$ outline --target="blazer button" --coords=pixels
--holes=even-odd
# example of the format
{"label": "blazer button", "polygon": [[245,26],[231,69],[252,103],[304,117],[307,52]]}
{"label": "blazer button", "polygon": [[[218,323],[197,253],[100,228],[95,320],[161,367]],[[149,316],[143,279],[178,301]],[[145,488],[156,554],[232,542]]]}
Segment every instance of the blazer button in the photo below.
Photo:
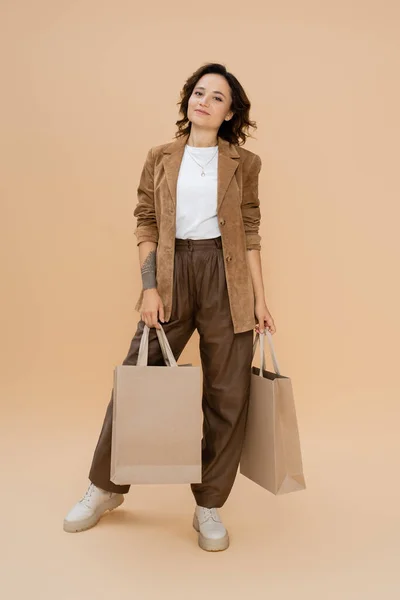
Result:
{"label": "blazer button", "polygon": [[232,257],[228,255],[226,258],[226,261],[229,262],[232,260]]}
{"label": "blazer button", "polygon": [[225,226],[225,220],[224,219],[220,219],[219,224],[223,226],[224,224]]}

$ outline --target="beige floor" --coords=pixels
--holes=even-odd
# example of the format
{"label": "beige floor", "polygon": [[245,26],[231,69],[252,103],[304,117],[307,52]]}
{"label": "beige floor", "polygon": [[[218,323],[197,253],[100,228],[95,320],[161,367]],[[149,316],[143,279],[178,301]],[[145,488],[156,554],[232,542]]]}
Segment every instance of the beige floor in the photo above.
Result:
{"label": "beige floor", "polygon": [[7,599],[70,600],[104,600],[125,593],[142,600],[159,598],[190,599],[218,598],[287,599],[395,600],[400,597],[398,447],[395,422],[391,430],[386,419],[380,419],[373,402],[367,402],[360,434],[353,435],[359,418],[355,412],[350,422],[332,410],[325,421],[322,414],[299,411],[307,490],[280,497],[273,496],[239,474],[230,497],[220,512],[232,538],[228,551],[213,554],[201,551],[191,525],[193,501],[189,486],[134,486],[126,497],[124,505],[105,516],[94,529],[69,535],[62,530],[63,516],[86,489],[88,468],[103,415],[103,405],[86,407],[81,398],[71,407],[71,398],[58,396],[53,404],[22,406],[16,399],[2,421],[1,441],[3,462],[1,587]]}

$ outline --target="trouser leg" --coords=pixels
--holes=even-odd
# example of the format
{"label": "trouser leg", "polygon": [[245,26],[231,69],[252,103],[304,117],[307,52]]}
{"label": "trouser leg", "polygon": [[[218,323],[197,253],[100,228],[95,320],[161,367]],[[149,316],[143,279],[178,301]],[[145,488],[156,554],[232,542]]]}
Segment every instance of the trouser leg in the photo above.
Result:
{"label": "trouser leg", "polygon": [[253,330],[234,335],[225,276],[224,260],[222,250],[218,247],[208,257],[193,253],[197,273],[196,286],[198,304],[196,318],[196,324],[200,337],[200,351],[203,373],[203,403],[202,482],[190,485],[197,504],[206,507],[221,507],[228,497],[237,474],[243,442],[250,390],[253,336]]}
{"label": "trouser leg", "polygon": [[[168,323],[162,324],[172,351],[177,361],[195,328],[193,316],[192,301],[192,295],[190,283],[187,279],[187,271],[184,261],[180,260],[182,254],[178,253],[175,261],[174,278],[174,291],[171,317]],[[100,435],[95,449],[89,473],[89,479],[98,487],[111,492],[128,493],[131,485],[119,485],[110,481],[111,454],[113,401],[114,392],[112,391],[110,400],[107,408]],[[155,328],[151,328],[149,334],[148,366],[165,366]],[[144,327],[144,321],[139,321],[136,332],[131,342],[128,353],[122,364],[127,365],[136,365],[141,338]]]}

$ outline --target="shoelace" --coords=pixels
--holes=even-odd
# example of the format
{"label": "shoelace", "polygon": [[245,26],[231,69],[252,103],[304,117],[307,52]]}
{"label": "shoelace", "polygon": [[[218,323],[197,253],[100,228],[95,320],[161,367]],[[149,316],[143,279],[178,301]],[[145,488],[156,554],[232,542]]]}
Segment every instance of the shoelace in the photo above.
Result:
{"label": "shoelace", "polygon": [[92,483],[91,482],[85,494],[81,499],[80,502],[85,503],[89,500],[93,492],[94,488],[94,484]]}
{"label": "shoelace", "polygon": [[207,520],[211,517],[215,522],[220,522],[220,519],[218,515],[217,510],[216,508],[212,508],[202,507],[202,511],[205,518],[205,520]]}

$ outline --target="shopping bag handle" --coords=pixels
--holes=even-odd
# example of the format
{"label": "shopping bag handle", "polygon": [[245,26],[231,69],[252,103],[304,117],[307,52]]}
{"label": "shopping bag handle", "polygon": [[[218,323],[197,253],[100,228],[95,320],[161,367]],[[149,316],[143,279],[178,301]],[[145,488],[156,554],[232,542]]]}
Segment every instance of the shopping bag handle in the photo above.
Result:
{"label": "shopping bag handle", "polygon": [[162,326],[158,330],[156,327],[156,331],[165,362],[167,366],[173,367],[177,367],[178,365],[171,348],[169,343],[165,332]]}
{"label": "shopping bag handle", "polygon": [[[170,346],[166,335],[164,330],[161,325],[161,329],[156,329],[157,335],[159,341],[165,364],[170,367],[174,367],[178,366]],[[144,325],[138,355],[137,366],[148,366],[148,350],[149,336],[150,328],[146,325]]]}
{"label": "shopping bag handle", "polygon": [[264,343],[265,333],[267,336],[269,345],[273,364],[275,373],[280,375],[280,370],[276,356],[273,344],[272,338],[272,334],[266,329],[264,334],[260,334],[256,332],[255,340],[253,346],[253,360],[254,358],[258,342],[260,343],[260,371],[259,376],[263,378],[263,371],[266,370],[265,354]]}

